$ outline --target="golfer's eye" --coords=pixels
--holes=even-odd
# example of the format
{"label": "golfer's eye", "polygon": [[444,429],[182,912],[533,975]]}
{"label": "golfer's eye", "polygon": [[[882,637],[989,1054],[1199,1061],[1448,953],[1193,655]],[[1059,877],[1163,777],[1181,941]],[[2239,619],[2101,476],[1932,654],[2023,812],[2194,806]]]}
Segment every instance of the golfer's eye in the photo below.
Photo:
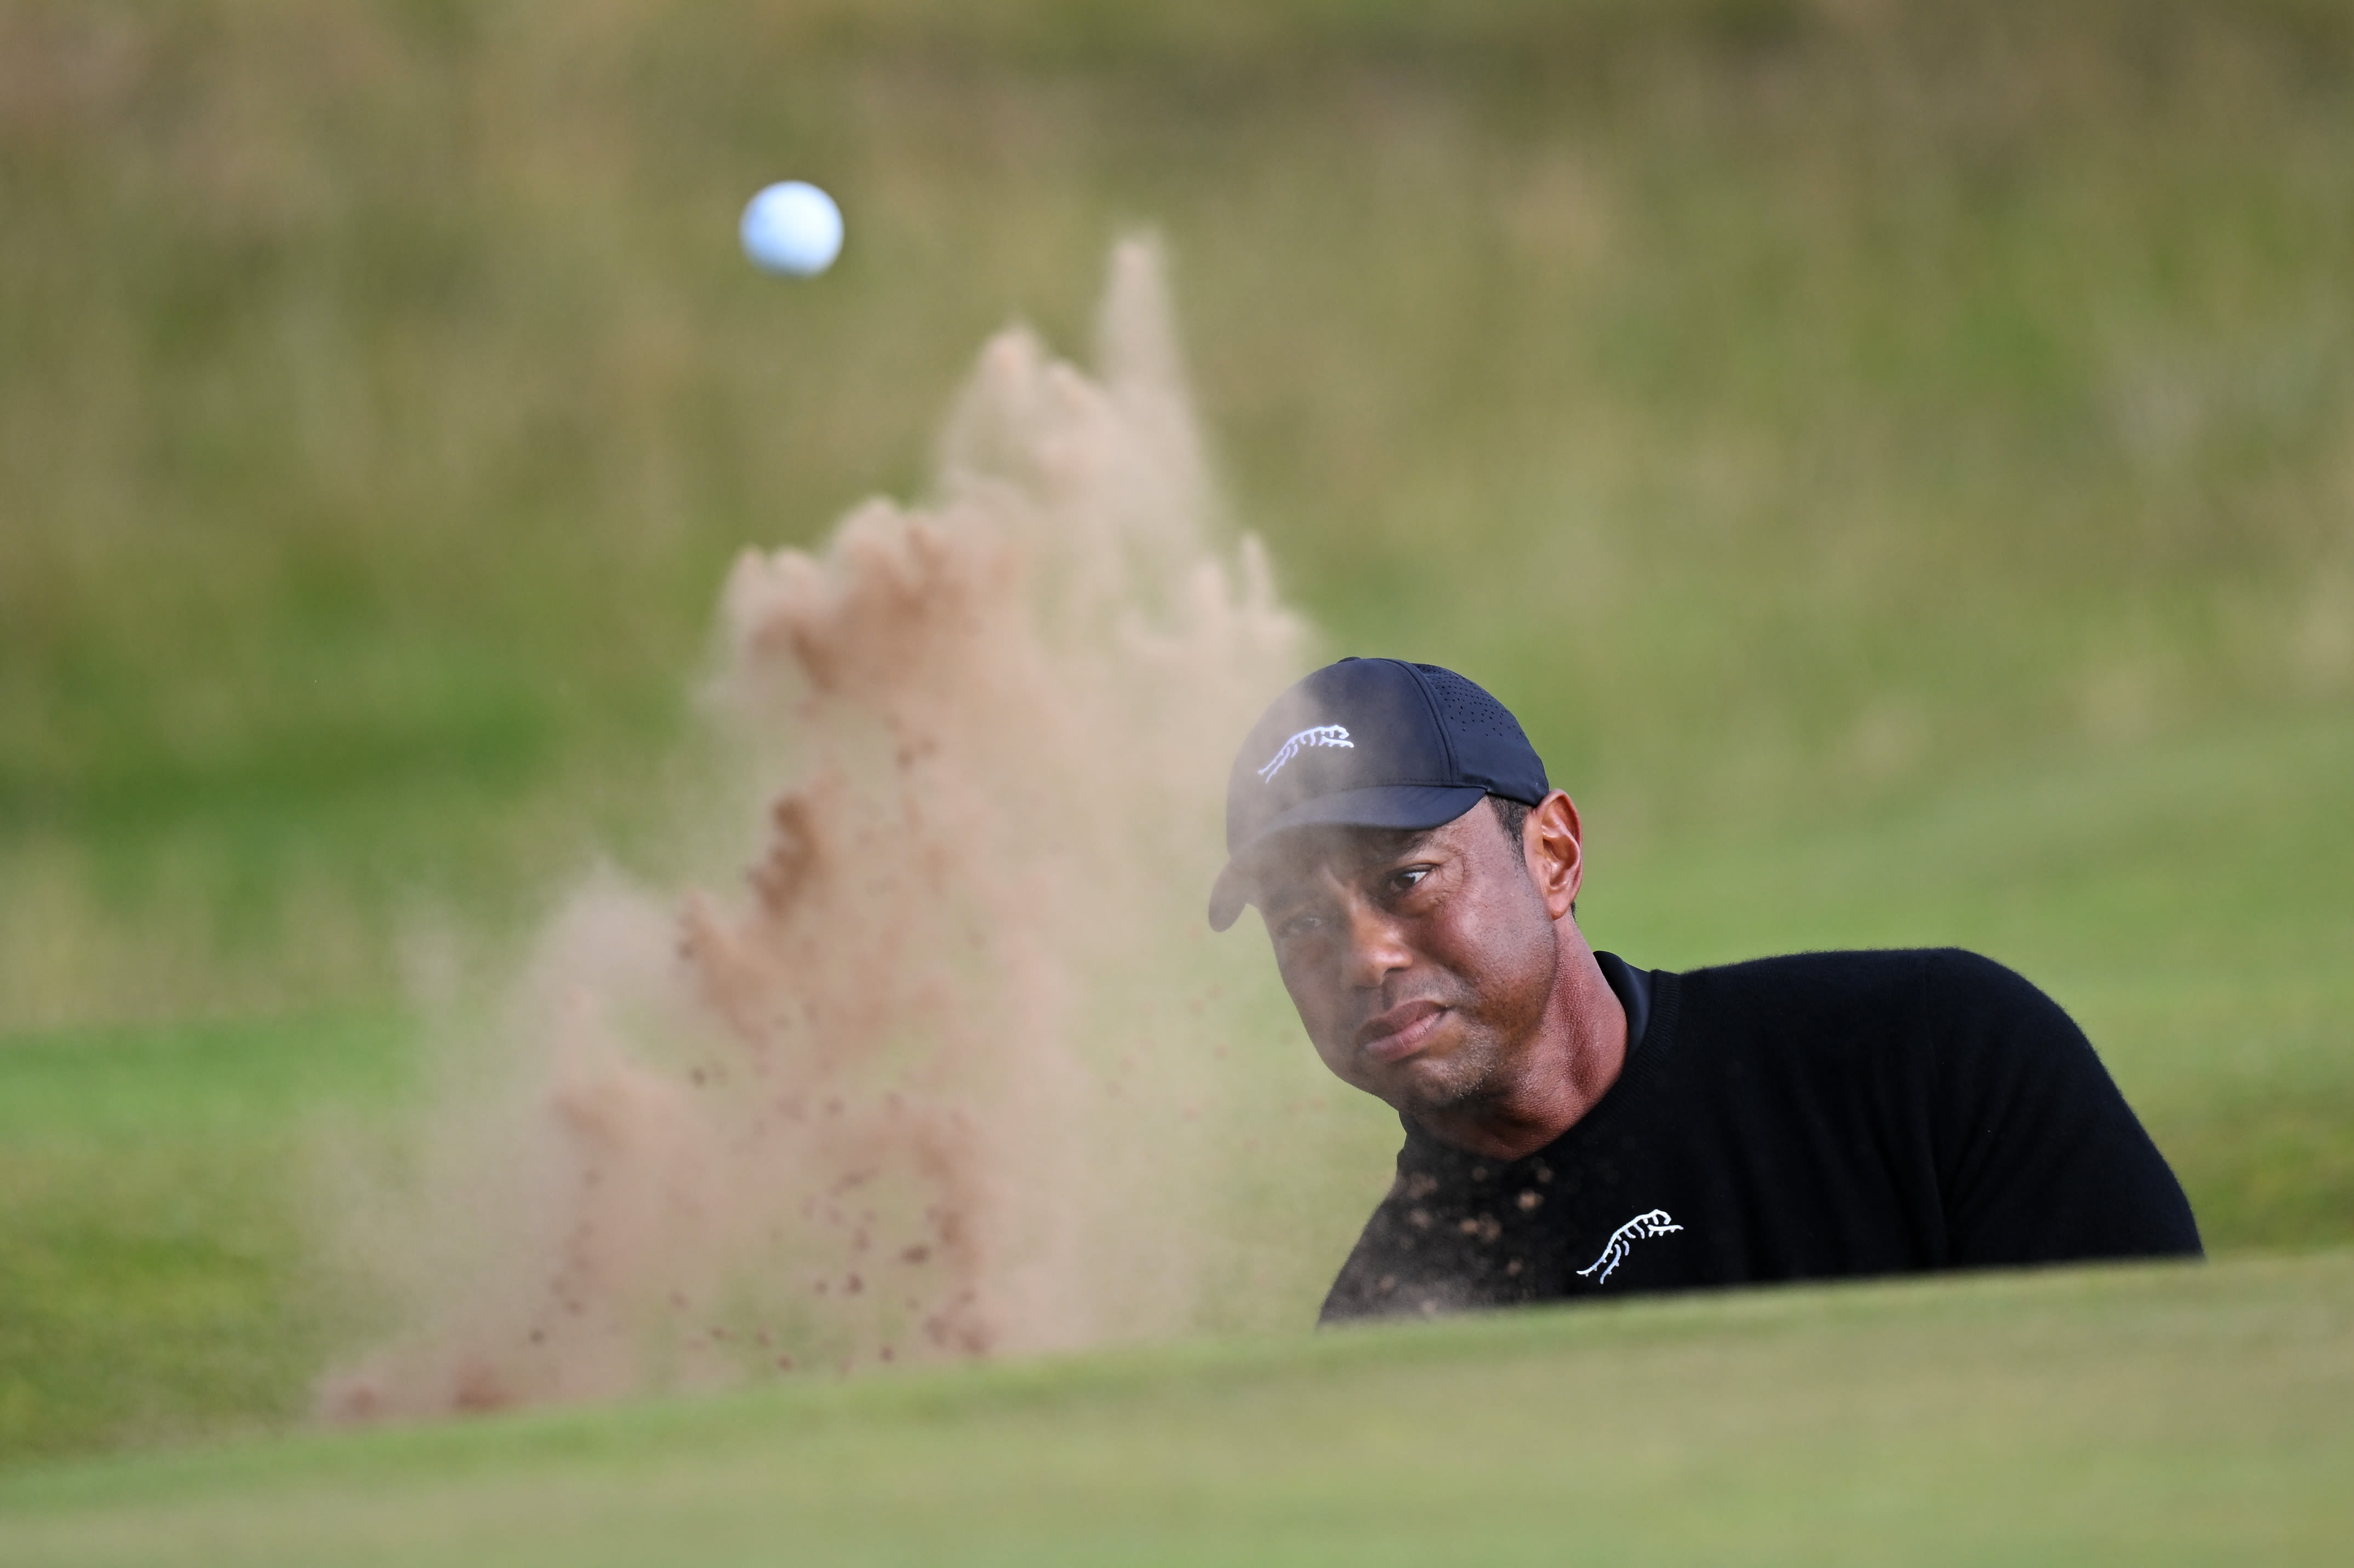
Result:
{"label": "golfer's eye", "polygon": [[1394,893],[1404,893],[1411,890],[1431,874],[1431,866],[1418,865],[1400,869],[1393,874],[1388,880],[1391,890]]}
{"label": "golfer's eye", "polygon": [[1282,938],[1295,938],[1312,935],[1322,927],[1322,919],[1313,913],[1299,913],[1285,917],[1277,925],[1277,935]]}

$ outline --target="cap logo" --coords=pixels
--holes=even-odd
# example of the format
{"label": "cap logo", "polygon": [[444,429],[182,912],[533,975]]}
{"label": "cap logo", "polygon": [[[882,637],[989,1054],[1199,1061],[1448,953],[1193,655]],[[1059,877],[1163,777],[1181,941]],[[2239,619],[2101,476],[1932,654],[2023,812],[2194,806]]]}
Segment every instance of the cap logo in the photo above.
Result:
{"label": "cap logo", "polygon": [[1353,744],[1345,726],[1331,725],[1304,729],[1289,737],[1268,762],[1257,770],[1262,780],[1270,783],[1286,764],[1305,748],[1315,747],[1353,748]]}

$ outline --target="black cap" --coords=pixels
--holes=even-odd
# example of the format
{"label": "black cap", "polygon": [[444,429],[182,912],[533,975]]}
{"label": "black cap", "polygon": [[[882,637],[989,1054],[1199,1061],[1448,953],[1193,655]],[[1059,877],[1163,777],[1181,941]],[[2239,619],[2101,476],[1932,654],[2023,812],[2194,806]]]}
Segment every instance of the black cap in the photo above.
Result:
{"label": "black cap", "polygon": [[1544,767],[1510,711],[1475,683],[1442,667],[1386,659],[1347,658],[1309,674],[1276,699],[1243,742],[1229,779],[1226,815],[1227,864],[1213,887],[1208,914],[1214,930],[1228,929],[1252,897],[1247,880],[1235,863],[1246,851],[1276,833],[1314,824],[1422,831],[1453,820],[1491,793],[1534,806],[1549,790]]}

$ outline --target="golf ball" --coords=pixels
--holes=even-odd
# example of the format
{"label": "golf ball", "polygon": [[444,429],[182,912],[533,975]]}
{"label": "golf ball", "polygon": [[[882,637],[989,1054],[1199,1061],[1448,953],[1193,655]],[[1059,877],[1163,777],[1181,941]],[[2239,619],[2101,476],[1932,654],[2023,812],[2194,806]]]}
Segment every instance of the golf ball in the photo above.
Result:
{"label": "golf ball", "polygon": [[758,193],[744,209],[739,227],[744,251],[756,265],[772,271],[803,278],[824,272],[839,254],[843,234],[843,217],[834,201],[822,190],[803,181],[788,181],[769,185]]}

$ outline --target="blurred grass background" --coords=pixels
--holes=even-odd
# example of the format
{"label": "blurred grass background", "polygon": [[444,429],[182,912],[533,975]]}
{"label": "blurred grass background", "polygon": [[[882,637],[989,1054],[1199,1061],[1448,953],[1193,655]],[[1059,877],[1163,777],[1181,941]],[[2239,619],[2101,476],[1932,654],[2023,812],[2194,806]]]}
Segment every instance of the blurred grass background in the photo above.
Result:
{"label": "blurred grass background", "polygon": [[[1816,943],[1966,942],[2020,967],[2084,1019],[2227,1248],[2354,1239],[2354,9],[2317,0],[1321,0],[469,4],[461,0],[0,0],[0,1457],[182,1435],[283,1416],[345,1308],[312,1273],[285,1173],[316,1110],[398,1099],[406,1073],[405,934],[440,920],[494,948],[592,853],[652,858],[721,571],[741,545],[811,542],[862,495],[920,488],[936,423],[983,335],[1017,314],[1079,350],[1109,240],[1142,224],[1168,239],[1187,345],[1234,508],[1337,652],[1397,652],[1464,668],[1517,708],[1595,834],[1588,927],[1638,962],[1682,965]],[[790,174],[832,189],[850,220],[843,260],[820,283],[785,286],[742,264],[732,225],[751,189]]]}

